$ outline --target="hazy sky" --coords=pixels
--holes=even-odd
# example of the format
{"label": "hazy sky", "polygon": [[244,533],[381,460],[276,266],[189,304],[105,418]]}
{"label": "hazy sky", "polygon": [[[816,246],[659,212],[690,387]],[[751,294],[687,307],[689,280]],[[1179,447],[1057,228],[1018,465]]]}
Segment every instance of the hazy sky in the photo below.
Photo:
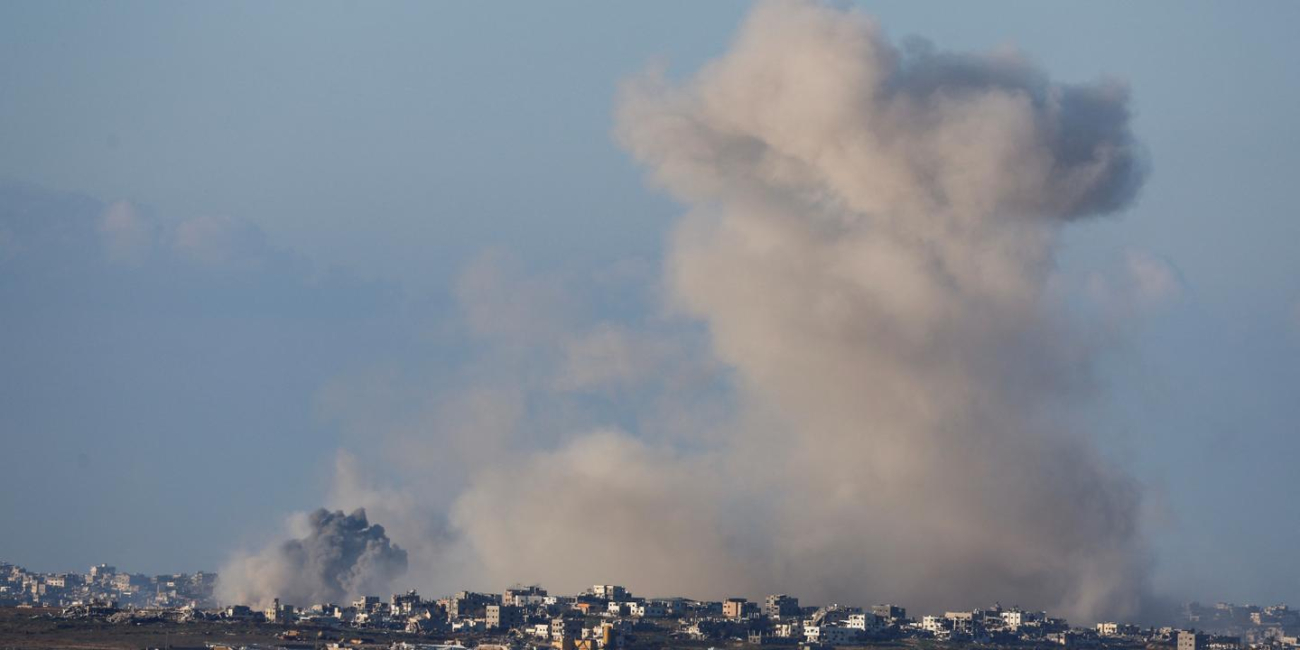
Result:
{"label": "hazy sky", "polygon": [[[393,381],[446,388],[499,353],[463,294],[503,283],[522,284],[511,313],[530,320],[529,304],[558,283],[579,294],[581,320],[642,321],[660,313],[655,269],[680,206],[652,187],[611,135],[620,82],[652,64],[679,78],[725,50],[748,5],[741,3],[143,3],[8,2],[0,4],[0,518],[0,558],[41,570],[78,570],[100,561],[143,572],[215,569],[238,547],[268,540],[287,514],[321,506],[331,488],[338,451],[368,454],[348,392],[375,376],[389,377],[365,407],[391,412],[433,409],[425,392],[392,390]],[[1122,78],[1132,91],[1133,131],[1149,152],[1151,173],[1135,205],[1121,214],[1066,228],[1060,278],[1087,288],[1119,266],[1134,270],[1144,301],[1115,301],[1118,343],[1103,361],[1087,418],[1102,448],[1145,485],[1158,588],[1182,597],[1300,603],[1300,471],[1300,223],[1292,197],[1300,158],[1300,48],[1294,37],[1300,3],[1026,3],[862,3],[895,42],[919,34],[950,50],[1021,49],[1059,81]],[[555,420],[633,420],[641,397],[585,404],[596,416],[554,415]]]}

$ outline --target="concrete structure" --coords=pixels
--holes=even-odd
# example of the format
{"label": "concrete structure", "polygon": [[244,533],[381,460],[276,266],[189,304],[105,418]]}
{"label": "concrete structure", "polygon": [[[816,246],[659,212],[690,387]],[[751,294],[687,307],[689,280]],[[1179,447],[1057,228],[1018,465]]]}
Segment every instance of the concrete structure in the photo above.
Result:
{"label": "concrete structure", "polygon": [[804,637],[803,624],[801,620],[795,619],[789,622],[784,622],[776,624],[773,629],[773,635],[780,638],[800,638]]}
{"label": "concrete structure", "polygon": [[275,598],[272,605],[264,611],[264,615],[267,621],[280,623],[287,622],[292,622],[296,617],[296,612],[294,606],[290,605],[282,605],[279,598]]}
{"label": "concrete structure", "polygon": [[499,605],[493,604],[485,607],[486,628],[491,629],[510,629],[520,627],[524,624],[524,612],[522,608],[512,605]]}
{"label": "concrete structure", "polygon": [[629,614],[632,616],[646,618],[661,618],[667,615],[667,609],[660,603],[648,602],[633,602],[629,604]]}
{"label": "concrete structure", "polygon": [[944,614],[944,618],[950,621],[950,629],[953,634],[969,635],[973,635],[975,631],[974,612],[959,612],[951,611]]}
{"label": "concrete structure", "polygon": [[484,611],[489,604],[500,604],[500,598],[492,594],[463,591],[451,598],[447,599],[445,608],[449,618],[465,618],[475,616]]}
{"label": "concrete structure", "polygon": [[390,610],[395,614],[409,614],[415,611],[421,604],[421,600],[418,594],[414,589],[404,594],[393,594],[390,603]]}
{"label": "concrete structure", "polygon": [[624,587],[616,585],[594,585],[592,589],[592,593],[595,597],[606,600],[619,601],[625,601],[630,599],[630,594]]}
{"label": "concrete structure", "polygon": [[1206,650],[1208,643],[1208,639],[1207,635],[1193,631],[1183,630],[1178,632],[1177,637],[1177,650]]}
{"label": "concrete structure", "polygon": [[730,619],[740,619],[757,613],[758,608],[756,603],[751,603],[744,598],[732,597],[723,602],[723,616]]}
{"label": "concrete structure", "polygon": [[852,614],[847,618],[846,627],[862,631],[864,634],[877,632],[884,628],[882,620],[873,613],[859,613]]}
{"label": "concrete structure", "polygon": [[829,645],[846,645],[855,643],[861,640],[862,632],[856,629],[837,625],[824,625],[820,626],[805,626],[804,631],[805,638],[808,642]]}
{"label": "concrete structure", "polygon": [[1140,631],[1136,625],[1113,622],[1104,622],[1096,624],[1096,630],[1099,636],[1106,637],[1115,637],[1137,635]]}
{"label": "concrete structure", "polygon": [[906,609],[902,607],[890,604],[880,604],[872,607],[872,613],[886,622],[898,622],[906,619]]}
{"label": "concrete structure", "polygon": [[583,619],[570,616],[561,616],[551,619],[551,638],[553,642],[560,642],[566,639],[576,639],[581,637],[583,626]]}
{"label": "concrete structure", "polygon": [[531,585],[527,586],[516,586],[506,590],[503,593],[501,601],[503,605],[511,605],[524,607],[546,603],[548,595],[546,590],[537,585]]}
{"label": "concrete structure", "polygon": [[921,627],[924,631],[928,632],[937,636],[943,636],[950,632],[952,628],[951,621],[944,617],[932,615],[927,615],[922,618]]}
{"label": "concrete structure", "polygon": [[767,595],[763,609],[763,614],[768,617],[774,619],[798,616],[800,612],[799,602],[797,598],[783,594]]}

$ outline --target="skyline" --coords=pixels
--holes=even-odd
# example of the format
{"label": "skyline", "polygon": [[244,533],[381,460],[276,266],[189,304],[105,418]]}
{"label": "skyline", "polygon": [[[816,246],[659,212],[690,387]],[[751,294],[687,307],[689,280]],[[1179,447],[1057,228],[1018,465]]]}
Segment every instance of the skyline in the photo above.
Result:
{"label": "skyline", "polygon": [[[685,480],[716,470],[709,458],[737,429],[767,415],[744,390],[766,380],[738,341],[717,343],[726,316],[672,273],[693,196],[669,198],[647,176],[662,159],[617,127],[620,90],[665,59],[670,89],[730,52],[747,8],[735,3],[613,10],[582,4],[537,8],[304,6],[12,3],[0,8],[0,87],[13,88],[0,108],[0,291],[13,332],[2,344],[0,441],[19,461],[0,471],[0,520],[26,522],[0,535],[0,557],[34,567],[92,564],[101,552],[153,572],[226,562],[281,540],[314,508],[364,506],[413,557],[464,533],[468,509],[509,499],[483,487],[515,477],[536,488],[565,490],[537,468],[605,456]],[[1295,572],[1283,570],[1300,541],[1295,386],[1300,386],[1300,232],[1284,179],[1300,164],[1293,114],[1300,88],[1285,72],[1297,51],[1284,31],[1295,5],[1265,3],[1239,13],[1221,5],[1039,8],[1019,3],[950,10],[973,20],[939,19],[898,3],[861,5],[879,19],[887,44],[906,49],[911,33],[930,39],[941,52],[987,52],[1014,45],[1055,84],[1124,81],[1132,97],[1130,130],[1150,161],[1144,187],[1119,215],[1066,223],[1041,286],[1060,305],[1040,331],[1090,349],[1086,372],[1066,380],[1069,426],[1084,429],[1102,464],[1136,480],[1154,593],[1187,600],[1215,590],[1229,600],[1300,601]],[[686,518],[700,525],[732,511],[763,519],[746,492]],[[430,585],[486,579],[413,566]],[[652,492],[668,504],[682,495]]]}
{"label": "skyline", "polygon": [[[426,598],[416,590],[399,591],[387,599],[372,594],[343,599],[341,589],[316,600],[304,594],[250,604],[212,599],[216,574],[135,575],[107,565],[92,566],[87,574],[34,574],[0,562],[0,601],[8,623],[0,631],[30,644],[34,638],[70,644],[88,635],[98,643],[127,641],[133,647],[149,637],[180,640],[223,635],[229,644],[315,638],[318,643],[339,639],[331,647],[369,643],[374,647],[426,647],[431,640],[455,648],[499,642],[530,647],[697,647],[697,643],[720,640],[752,645],[872,646],[883,642],[916,647],[933,641],[1001,647],[1049,644],[1069,647],[1120,648],[1170,646],[1190,650],[1284,649],[1297,647],[1297,611],[1284,604],[1270,606],[1186,603],[1162,621],[1145,627],[1114,619],[1081,626],[1051,613],[995,604],[922,615],[897,603],[868,605],[856,603],[809,604],[793,594],[770,594],[755,600],[733,595],[722,600],[700,600],[686,596],[646,597],[628,586],[598,583],[573,594],[556,594],[539,585],[516,584],[497,593],[462,591],[442,598]],[[379,635],[356,640],[355,634]]]}
{"label": "skyline", "polygon": [[[87,607],[134,611],[146,617],[161,611],[182,612],[189,610],[229,611],[233,607],[257,611],[282,609],[291,614],[319,613],[322,608],[382,602],[388,590],[393,601],[444,603],[454,600],[478,601],[478,608],[489,598],[501,606],[522,609],[538,605],[572,605],[585,599],[620,603],[624,608],[634,605],[673,609],[684,602],[715,607],[727,602],[745,603],[744,612],[779,618],[793,613],[774,615],[772,603],[784,603],[791,611],[801,600],[794,594],[734,594],[715,600],[694,598],[686,594],[645,594],[624,585],[595,584],[572,594],[549,594],[543,585],[517,582],[483,592],[460,590],[437,595],[427,600],[420,598],[418,589],[406,589],[399,585],[372,593],[362,588],[356,597],[345,596],[346,591],[290,597],[276,596],[257,601],[218,599],[214,587],[220,575],[202,570],[150,576],[105,563],[90,566],[88,571],[32,572],[21,566],[0,559],[0,586],[11,590],[0,592],[0,603],[48,609],[61,608],[76,615],[85,615]],[[1149,632],[1178,631],[1180,626],[1195,631],[1220,633],[1239,625],[1253,612],[1287,619],[1271,623],[1286,628],[1294,625],[1297,612],[1286,603],[1233,603],[1220,600],[1212,604],[1193,601],[1169,605],[1162,619],[1140,622],[1116,620],[1095,622],[1096,628],[1119,625]],[[916,625],[924,618],[952,618],[953,612],[1012,612],[1037,616],[1026,621],[1059,623],[1068,630],[1086,630],[1090,625],[1077,626],[1044,610],[1025,609],[1016,604],[1003,605],[1001,601],[909,618],[907,604],[884,597],[874,604],[835,602],[797,605],[805,612],[813,610],[876,611],[879,617]],[[19,593],[12,588],[25,582],[43,584],[48,589],[37,597],[26,591]],[[646,612],[621,611],[598,612],[618,616],[647,616]],[[342,517],[345,513],[321,513],[328,517]],[[710,608],[692,607],[708,616]],[[474,618],[472,612],[462,612],[459,617]],[[766,599],[768,605],[750,612]],[[1262,629],[1271,624],[1254,623]],[[147,588],[163,585],[155,592]],[[664,617],[663,611],[650,618]],[[1204,619],[1199,627],[1196,616]]]}

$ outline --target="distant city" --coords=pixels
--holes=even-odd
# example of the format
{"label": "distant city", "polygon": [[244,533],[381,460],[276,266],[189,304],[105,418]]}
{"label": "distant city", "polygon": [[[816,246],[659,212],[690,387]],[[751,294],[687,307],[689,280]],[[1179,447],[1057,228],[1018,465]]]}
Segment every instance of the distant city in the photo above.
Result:
{"label": "distant city", "polygon": [[[0,561],[0,606],[33,610],[31,616],[80,621],[95,620],[111,625],[267,625],[281,627],[278,647],[349,648],[554,648],[558,650],[592,650],[610,648],[705,647],[715,644],[825,648],[876,645],[923,645],[927,642],[1016,647],[1109,648],[1169,648],[1173,650],[1267,650],[1300,648],[1300,613],[1286,605],[1187,604],[1182,607],[1178,626],[1144,627],[1116,620],[1080,628],[1047,612],[1002,606],[910,615],[905,607],[892,604],[804,604],[794,595],[776,594],[755,602],[742,597],[713,601],[685,598],[643,598],[621,585],[596,585],[576,595],[556,595],[537,585],[515,586],[498,594],[463,591],[448,597],[428,599],[413,591],[388,597],[365,596],[346,603],[314,603],[301,606],[274,601],[262,608],[247,604],[218,604],[214,599],[217,573],[203,572],[151,576],[125,572],[101,563],[84,573],[39,573]],[[206,643],[206,647],[261,648],[268,646]]]}

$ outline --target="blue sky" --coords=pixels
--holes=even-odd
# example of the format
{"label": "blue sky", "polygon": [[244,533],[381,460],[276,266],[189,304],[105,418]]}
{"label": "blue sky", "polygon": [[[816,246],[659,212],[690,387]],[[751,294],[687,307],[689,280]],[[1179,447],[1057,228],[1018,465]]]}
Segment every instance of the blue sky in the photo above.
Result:
{"label": "blue sky", "polygon": [[[610,137],[619,82],[656,61],[683,76],[726,48],[745,3],[120,3],[11,2],[0,5],[0,351],[0,557],[42,570],[82,568],[100,560],[147,572],[215,568],[239,544],[259,542],[289,513],[321,504],[338,451],[367,445],[321,402],[329,386],[380,366],[427,383],[454,382],[490,343],[463,336],[455,287],[484,252],[506,258],[519,275],[568,279],[619,269],[654,269],[679,206],[643,183],[643,173]],[[1126,328],[1123,341],[1101,364],[1099,395],[1089,415],[1103,447],[1150,488],[1157,583],[1173,592],[1208,599],[1297,602],[1294,548],[1300,547],[1300,399],[1300,228],[1291,187],[1300,162],[1300,85],[1296,3],[863,3],[894,40],[918,34],[954,51],[1018,46],[1060,81],[1121,78],[1133,89],[1134,131],[1149,151],[1153,171],[1134,208],[1068,230],[1061,273],[1081,279],[1139,250],[1173,269],[1178,290]],[[587,318],[644,320],[658,311],[654,287],[582,301]],[[120,209],[128,238],[106,248],[102,218]],[[630,418],[613,400],[596,411],[613,420]]]}

